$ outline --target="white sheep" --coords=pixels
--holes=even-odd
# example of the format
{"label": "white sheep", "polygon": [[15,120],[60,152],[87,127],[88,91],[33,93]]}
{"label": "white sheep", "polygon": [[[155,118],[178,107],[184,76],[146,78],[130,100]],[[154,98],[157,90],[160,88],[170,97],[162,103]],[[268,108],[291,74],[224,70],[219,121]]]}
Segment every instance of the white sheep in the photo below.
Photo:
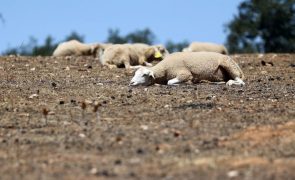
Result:
{"label": "white sheep", "polygon": [[200,42],[192,42],[189,46],[189,47],[183,49],[183,52],[200,52],[204,51],[209,52],[214,52],[224,54],[228,54],[228,52],[225,46],[217,44],[212,43]]}
{"label": "white sheep", "polygon": [[243,86],[245,84],[243,81],[244,76],[242,71],[236,62],[233,61],[229,56],[218,53],[210,52],[178,52],[169,55],[163,60],[156,65],[152,67],[142,67],[137,70],[135,74],[130,83],[130,85],[150,85],[155,83],[162,84],[173,85],[177,84],[191,80],[193,83],[197,83],[203,80],[207,81],[216,82],[222,82],[227,81],[226,85],[230,86],[233,85],[239,85]]}
{"label": "white sheep", "polygon": [[100,58],[100,60],[101,64],[110,67],[108,68],[120,67],[124,67],[127,69],[134,68],[138,68],[139,66],[137,65],[151,66],[153,65],[149,63],[153,61],[153,60],[162,59],[168,54],[168,51],[162,46],[161,45],[151,46],[144,44],[140,43],[136,43],[134,44],[118,44],[112,45],[105,49]]}
{"label": "white sheep", "polygon": [[91,55],[97,57],[100,48],[105,48],[106,45],[96,43],[90,44],[85,44],[80,42],[76,40],[69,40],[71,41],[64,42],[59,44],[53,53],[53,56],[67,56],[76,55],[74,56]]}

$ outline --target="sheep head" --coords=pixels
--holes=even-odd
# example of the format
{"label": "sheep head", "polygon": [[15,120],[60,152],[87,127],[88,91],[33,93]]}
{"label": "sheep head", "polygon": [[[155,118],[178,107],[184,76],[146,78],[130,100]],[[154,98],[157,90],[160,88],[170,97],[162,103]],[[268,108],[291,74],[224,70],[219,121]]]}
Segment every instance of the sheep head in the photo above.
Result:
{"label": "sheep head", "polygon": [[89,54],[95,56],[93,57],[98,57],[100,52],[101,47],[102,48],[100,44],[95,44],[91,45],[91,46]]}
{"label": "sheep head", "polygon": [[170,53],[168,51],[164,46],[160,45],[154,45],[156,46],[152,46],[145,52],[145,56],[147,60],[147,62],[151,62],[155,60],[160,60],[164,59],[164,57],[168,54]]}
{"label": "sheep head", "polygon": [[153,80],[155,79],[154,72],[151,70],[145,67],[142,67],[140,68],[136,71],[134,76],[131,80],[130,84],[128,84],[134,86],[139,85],[148,85],[152,84]]}

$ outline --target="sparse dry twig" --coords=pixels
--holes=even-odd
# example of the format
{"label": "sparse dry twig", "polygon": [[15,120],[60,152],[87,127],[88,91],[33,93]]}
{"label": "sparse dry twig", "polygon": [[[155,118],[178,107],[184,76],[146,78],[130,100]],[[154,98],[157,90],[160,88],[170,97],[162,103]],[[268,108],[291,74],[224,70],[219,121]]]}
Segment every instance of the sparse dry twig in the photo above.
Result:
{"label": "sparse dry twig", "polygon": [[45,119],[45,122],[47,126],[48,124],[48,120],[47,115],[48,117],[49,110],[48,110],[45,108],[43,108],[42,112]]}
{"label": "sparse dry twig", "polygon": [[87,107],[86,103],[84,101],[81,103],[82,115],[82,120],[86,119],[85,118],[85,111]]}
{"label": "sparse dry twig", "polygon": [[100,118],[99,114],[98,109],[101,105],[102,104],[95,104],[93,110],[94,114],[95,112],[97,122],[99,122]]}

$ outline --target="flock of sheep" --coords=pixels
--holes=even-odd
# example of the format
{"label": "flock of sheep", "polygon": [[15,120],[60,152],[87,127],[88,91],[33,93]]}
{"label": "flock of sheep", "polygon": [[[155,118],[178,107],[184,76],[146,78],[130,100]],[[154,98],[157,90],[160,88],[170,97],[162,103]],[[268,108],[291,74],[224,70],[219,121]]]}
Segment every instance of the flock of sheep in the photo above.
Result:
{"label": "flock of sheep", "polygon": [[[69,56],[74,55],[78,56],[87,55],[91,55],[98,59],[101,64],[110,68],[124,67],[127,69],[137,69],[134,76],[131,80],[130,85],[149,85],[157,83],[160,84],[174,85],[189,81],[196,83],[203,81],[218,82],[226,82],[227,86],[236,85],[242,86],[246,83],[243,82],[244,74],[236,62],[227,55],[228,53],[225,46],[211,43],[205,43],[193,42],[181,52],[177,52],[170,54],[164,46],[160,45],[149,45],[141,43],[127,44],[103,44],[99,43],[89,44],[85,44],[75,40],[71,40],[71,41],[60,43],[53,53],[53,56]],[[161,61],[154,66],[150,63],[154,61]]]}

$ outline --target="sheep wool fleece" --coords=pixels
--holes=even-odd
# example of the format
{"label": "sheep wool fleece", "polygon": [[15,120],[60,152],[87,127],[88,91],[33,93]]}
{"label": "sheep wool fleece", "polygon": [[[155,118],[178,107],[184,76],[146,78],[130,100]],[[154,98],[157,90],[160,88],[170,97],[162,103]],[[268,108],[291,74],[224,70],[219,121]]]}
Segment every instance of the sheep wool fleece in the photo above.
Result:
{"label": "sheep wool fleece", "polygon": [[[177,52],[169,55],[162,61],[155,66],[150,68],[155,74],[155,79],[159,81],[166,80],[166,81],[171,79],[176,78],[183,82],[191,80],[195,83],[199,82],[202,80],[206,80],[214,82],[219,81],[226,81],[229,79],[234,79],[237,77],[243,79],[244,77],[243,73],[237,63],[232,60],[229,56],[218,53],[210,52]],[[163,82],[155,82],[158,83],[165,83]]]}

